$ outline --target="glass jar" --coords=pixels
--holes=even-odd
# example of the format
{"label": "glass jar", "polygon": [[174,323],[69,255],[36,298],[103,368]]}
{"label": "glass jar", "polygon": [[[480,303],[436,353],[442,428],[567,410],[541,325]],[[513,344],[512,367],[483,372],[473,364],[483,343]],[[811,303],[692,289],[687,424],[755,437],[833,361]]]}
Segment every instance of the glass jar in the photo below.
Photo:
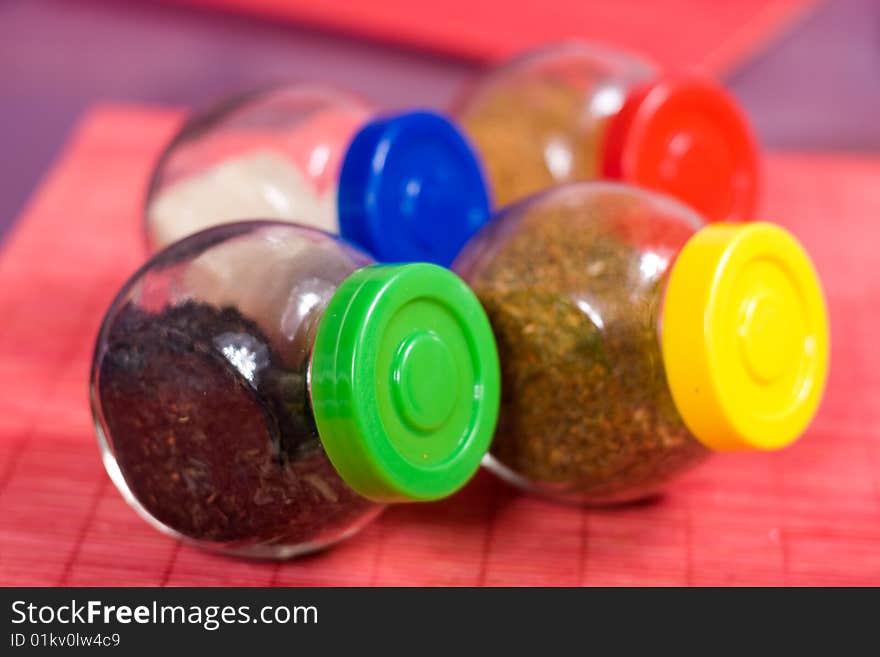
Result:
{"label": "glass jar", "polygon": [[433,500],[452,494],[472,476],[489,445],[497,414],[499,375],[494,340],[483,309],[464,283],[450,271],[431,264],[371,265],[367,256],[324,232],[279,222],[245,222],[212,228],[180,241],[153,257],[122,289],[108,310],[99,334],[92,367],[90,394],[97,433],[107,471],[128,502],[159,530],[202,547],[245,556],[283,558],[317,550],[353,534],[390,502]]}
{"label": "glass jar", "polygon": [[489,218],[489,203],[480,165],[462,133],[441,114],[417,111],[393,115],[377,115],[374,108],[358,98],[333,89],[304,85],[288,85],[232,99],[191,118],[166,148],[155,167],[145,204],[145,229],[148,246],[153,252],[197,231],[218,224],[255,218],[275,219],[313,226],[355,242],[381,261],[426,261],[448,266],[468,238]]}
{"label": "glass jar", "polygon": [[549,46],[529,52],[497,67],[475,83],[451,111],[476,145],[490,181],[494,200],[504,206],[555,184],[600,178],[620,180],[672,195],[697,210],[707,220],[751,221],[759,182],[757,147],[746,118],[735,102],[719,85],[701,77],[663,77],[649,64],[631,55],[577,41]]}
{"label": "glass jar", "polygon": [[657,493],[674,477],[718,450],[781,448],[803,433],[819,403],[827,370],[828,328],[820,283],[806,253],[786,230],[763,222],[705,224],[692,210],[665,196],[615,183],[574,183],[554,188],[503,211],[466,246],[453,268],[469,283],[487,311],[496,338],[502,370],[502,398],[498,426],[486,465],[504,478],[530,491],[577,503],[604,504],[635,500]]}

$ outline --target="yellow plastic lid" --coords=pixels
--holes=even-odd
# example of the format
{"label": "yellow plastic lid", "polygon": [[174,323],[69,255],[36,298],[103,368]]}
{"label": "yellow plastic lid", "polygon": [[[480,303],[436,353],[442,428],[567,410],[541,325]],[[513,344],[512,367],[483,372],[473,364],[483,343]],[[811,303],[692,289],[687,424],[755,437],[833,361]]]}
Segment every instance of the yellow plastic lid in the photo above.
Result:
{"label": "yellow plastic lid", "polygon": [[671,270],[662,320],[662,347],[667,379],[676,405],[688,429],[705,445],[716,450],[777,449],[792,443],[805,429],[817,410],[827,376],[829,331],[825,303],[816,271],[804,249],[791,234],[778,226],[757,222],[748,224],[720,223],[706,226],[688,241]]}

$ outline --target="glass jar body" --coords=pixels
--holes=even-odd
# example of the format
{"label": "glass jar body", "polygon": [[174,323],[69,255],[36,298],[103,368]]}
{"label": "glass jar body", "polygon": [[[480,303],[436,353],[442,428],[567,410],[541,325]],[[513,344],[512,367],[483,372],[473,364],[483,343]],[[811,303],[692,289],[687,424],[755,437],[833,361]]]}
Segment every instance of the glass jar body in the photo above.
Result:
{"label": "glass jar body", "polygon": [[591,504],[609,504],[639,499],[659,492],[671,478],[702,460],[709,452],[689,432],[676,409],[667,382],[661,351],[660,335],[665,285],[676,254],[703,223],[692,211],[665,197],[618,184],[578,183],[557,187],[505,210],[467,245],[453,267],[471,286],[486,309],[496,337],[502,370],[502,398],[498,427],[487,466],[510,481],[529,490],[566,501]]}
{"label": "glass jar body", "polygon": [[330,297],[345,278],[371,261],[343,243],[319,231],[276,222],[251,222],[220,226],[183,240],[156,255],[124,287],[106,314],[96,346],[90,388],[94,416],[105,467],[127,501],[158,529],[201,547],[251,557],[284,558],[320,549],[351,535],[377,515],[383,507],[358,495],[340,478],[323,449],[312,412],[309,385],[311,355],[318,324]]}
{"label": "glass jar body", "polygon": [[474,86],[455,106],[453,113],[477,147],[492,188],[494,201],[500,208],[556,184],[600,177],[602,143],[609,118],[620,110],[630,88],[656,75],[651,65],[631,55],[577,42],[544,48],[515,59],[492,72]]}
{"label": "glass jar body", "polygon": [[283,220],[316,227],[332,233],[338,233],[337,190],[339,171],[345,152],[355,133],[372,114],[375,108],[360,98],[332,88],[310,85],[288,85],[241,96],[190,118],[161,155],[154,171],[145,203],[144,228],[149,249],[157,251],[182,238],[213,225],[256,218]]}

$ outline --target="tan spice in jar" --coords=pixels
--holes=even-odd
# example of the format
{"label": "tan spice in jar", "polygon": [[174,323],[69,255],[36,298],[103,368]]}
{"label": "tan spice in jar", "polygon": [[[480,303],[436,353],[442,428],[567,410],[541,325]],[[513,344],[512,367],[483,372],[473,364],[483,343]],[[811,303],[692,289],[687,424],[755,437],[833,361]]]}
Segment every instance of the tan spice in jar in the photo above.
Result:
{"label": "tan spice in jar", "polygon": [[527,52],[492,70],[476,83],[453,107],[453,113],[477,148],[492,188],[493,198],[498,206],[504,206],[556,184],[595,179],[601,174],[601,156],[609,119],[620,111],[630,88],[654,76],[654,67],[633,55],[578,41],[553,44]]}
{"label": "tan spice in jar", "polygon": [[494,202],[502,206],[560,182],[593,178],[598,175],[599,142],[605,119],[586,127],[579,118],[584,102],[583,93],[562,81],[548,79],[521,85],[502,86],[484,94],[460,115],[460,121],[480,153],[492,190]]}

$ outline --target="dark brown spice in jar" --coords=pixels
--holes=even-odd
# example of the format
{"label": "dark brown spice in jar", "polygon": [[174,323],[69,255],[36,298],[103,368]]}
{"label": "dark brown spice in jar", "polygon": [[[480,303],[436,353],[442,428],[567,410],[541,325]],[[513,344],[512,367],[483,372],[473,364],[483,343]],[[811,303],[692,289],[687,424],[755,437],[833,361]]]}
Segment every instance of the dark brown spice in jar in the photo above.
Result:
{"label": "dark brown spice in jar", "polygon": [[[464,282],[447,269],[428,263],[376,265],[362,252],[329,234],[283,222],[252,221],[214,227],[176,243],[157,254],[129,279],[109,308],[97,338],[91,373],[90,397],[102,458],[111,478],[128,503],[157,528],[203,548],[240,556],[282,559],[316,551],[355,534],[388,504],[439,500],[455,492],[474,475],[489,446],[497,417],[500,378],[493,333],[481,305]],[[445,389],[438,399],[434,378],[439,370]]]}
{"label": "dark brown spice in jar", "polygon": [[671,260],[701,223],[682,206],[619,185],[578,184],[560,187],[507,209],[470,243],[455,265],[485,306],[496,336],[502,369],[501,413],[491,452],[497,470],[514,481],[546,494],[573,501],[601,504],[636,499],[656,492],[673,476],[701,461],[709,452],[689,433],[674,405],[665,376],[658,331],[664,289]]}
{"label": "dark brown spice in jar", "polygon": [[341,479],[323,451],[309,404],[305,371],[286,368],[260,328],[234,308],[189,302],[153,314],[128,303],[118,314],[109,329],[108,341],[98,380],[101,405],[111,433],[116,459],[132,493],[149,514],[171,529],[191,539],[224,544],[261,545],[319,543],[374,512],[375,505],[352,491]]}

